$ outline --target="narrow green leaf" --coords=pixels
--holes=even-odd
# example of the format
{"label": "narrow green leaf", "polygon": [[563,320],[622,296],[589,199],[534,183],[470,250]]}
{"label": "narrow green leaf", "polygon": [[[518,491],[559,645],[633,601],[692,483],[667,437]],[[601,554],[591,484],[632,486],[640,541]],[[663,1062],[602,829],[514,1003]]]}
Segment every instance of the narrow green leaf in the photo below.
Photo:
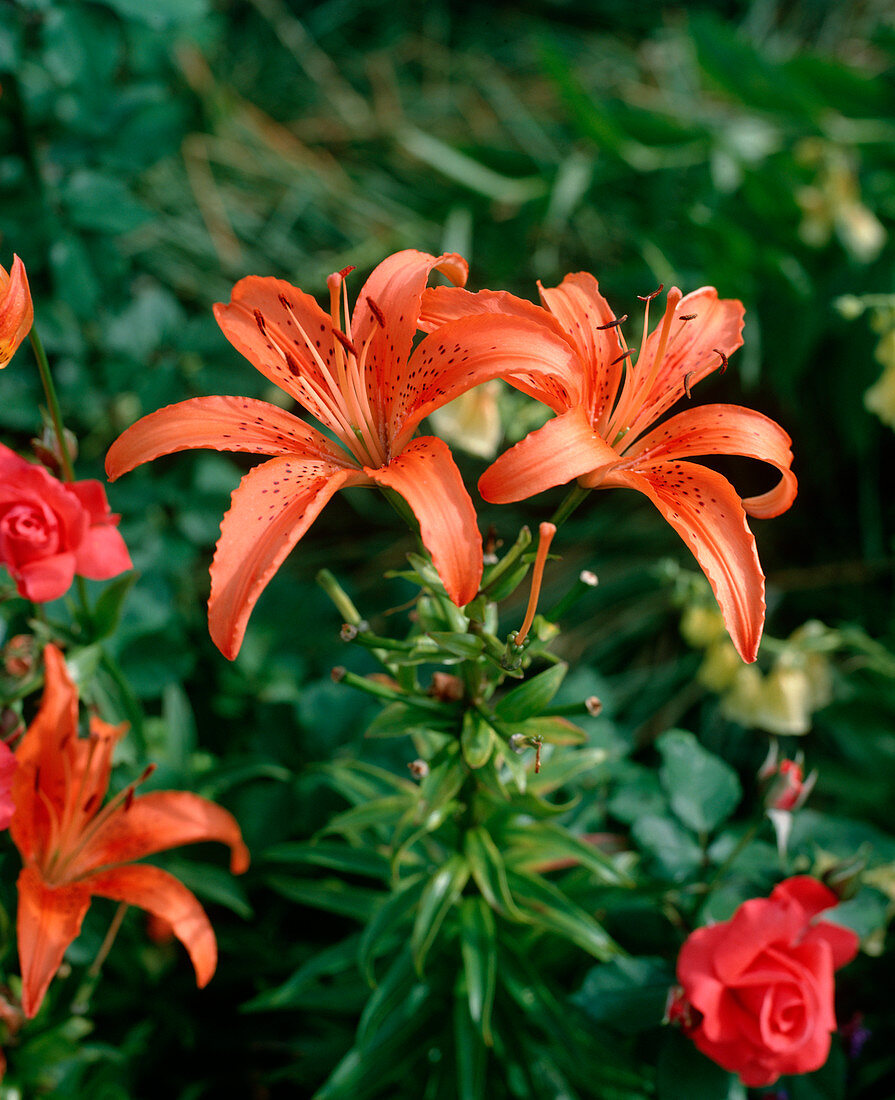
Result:
{"label": "narrow green leaf", "polygon": [[455,656],[465,659],[473,659],[481,653],[484,647],[484,642],[482,638],[466,633],[434,631],[429,631],[426,636],[436,643],[439,648]]}
{"label": "narrow green leaf", "polygon": [[264,852],[264,860],[269,862],[309,864],[387,881],[390,874],[390,862],[387,857],[368,847],[354,847],[336,842],[317,841],[313,842],[287,842],[272,846]]}
{"label": "narrow green leaf", "polygon": [[479,1029],[482,1041],[488,1046],[493,1045],[491,1018],[496,986],[497,962],[496,929],[492,910],[482,897],[470,897],[462,901],[460,914],[461,948],[465,974],[469,1013],[471,1019]]}
{"label": "narrow green leaf", "polygon": [[467,764],[473,769],[478,769],[484,766],[490,758],[494,747],[494,734],[492,728],[476,711],[468,710],[464,715],[461,739],[461,748]]}
{"label": "narrow green leaf", "polygon": [[552,715],[536,717],[520,721],[513,724],[513,731],[531,738],[539,738],[545,743],[563,746],[573,746],[582,744],[587,741],[587,733],[565,717]]}
{"label": "narrow green leaf", "polygon": [[510,690],[495,706],[495,716],[504,722],[518,722],[539,714],[549,703],[559,689],[568,670],[568,665],[564,662],[559,662]]}
{"label": "narrow green leaf", "polygon": [[518,909],[509,888],[504,860],[492,837],[482,825],[468,831],[465,838],[464,852],[474,880],[486,901],[493,909],[514,920],[521,921],[525,920],[524,914]]}
{"label": "narrow green leaf", "polygon": [[508,870],[507,875],[508,884],[528,923],[554,933],[572,942],[600,960],[606,960],[619,952],[619,948],[600,925],[586,912],[571,901],[562,891],[546,880],[536,875],[519,873]]}
{"label": "narrow green leaf", "polygon": [[108,584],[98,598],[92,614],[94,638],[98,640],[111,635],[119,625],[125,599],[138,575],[135,571],[131,570]]}
{"label": "narrow green leaf", "polygon": [[367,922],[375,911],[382,895],[378,892],[345,884],[341,879],[298,879],[272,875],[265,879],[270,888],[289,900],[310,907],[346,916],[363,923]]}
{"label": "narrow green leaf", "polygon": [[302,995],[322,977],[327,978],[353,970],[357,960],[359,935],[355,934],[332,946],[316,952],[283,983],[274,989],[265,991],[240,1007],[240,1011],[246,1013],[298,1007],[302,1004]]}
{"label": "narrow green leaf", "polygon": [[393,738],[409,735],[419,730],[444,729],[455,721],[454,716],[444,716],[405,703],[395,702],[386,706],[366,729],[365,736],[369,738]]}
{"label": "narrow green leaf", "polygon": [[543,761],[540,773],[529,775],[529,785],[532,792],[541,795],[549,793],[561,787],[582,773],[594,771],[608,759],[607,749],[595,747],[584,747],[573,753],[554,754],[547,760]]}
{"label": "narrow green leaf", "polygon": [[419,903],[426,881],[423,875],[414,875],[402,881],[375,912],[361,934],[357,956],[359,969],[370,986],[376,985],[373,964],[376,956],[386,950],[393,937],[400,936],[406,940],[406,934],[402,929],[410,913]]}
{"label": "narrow green leaf", "polygon": [[455,985],[453,1004],[454,1026],[454,1046],[456,1058],[457,1082],[457,1100],[486,1100],[486,1082],[487,1050],[480,1033],[470,1017],[463,974],[460,974]]}
{"label": "narrow green leaf", "polygon": [[387,796],[355,806],[334,817],[318,834],[339,833],[355,837],[366,829],[382,828],[388,832],[392,830],[412,802],[411,796],[401,794]]}
{"label": "narrow green leaf", "polygon": [[616,866],[611,857],[587,840],[571,833],[562,826],[551,822],[532,822],[520,827],[509,826],[501,836],[502,844],[510,846],[506,861],[515,869],[527,869],[542,870],[548,865],[554,863],[565,864],[569,862],[587,867],[601,883],[612,885],[633,885],[628,876]]}
{"label": "narrow green leaf", "polygon": [[458,853],[452,856],[432,877],[423,892],[411,936],[411,950],[416,971],[422,976],[425,960],[448,913],[459,897],[469,877],[470,871],[465,859]]}

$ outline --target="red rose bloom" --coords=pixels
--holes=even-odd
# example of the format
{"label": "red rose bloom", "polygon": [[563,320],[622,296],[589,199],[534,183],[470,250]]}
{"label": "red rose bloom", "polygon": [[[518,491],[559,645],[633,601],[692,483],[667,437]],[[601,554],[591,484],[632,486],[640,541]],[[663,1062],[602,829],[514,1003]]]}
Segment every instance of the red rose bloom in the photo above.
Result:
{"label": "red rose bloom", "polygon": [[801,875],[778,884],[769,898],[745,901],[730,920],[694,931],[685,942],[678,960],[677,975],[687,1002],[695,1009],[696,1022],[686,1029],[699,1050],[724,1068],[737,1073],[745,1086],[756,1087],[772,1084],[782,1074],[803,1074],[820,1068],[828,1057],[832,1032],[836,1027],[833,1003],[834,970],[850,962],[858,950],[858,937],[850,930],[815,919],[819,913],[839,903],[835,894],[815,879]]}
{"label": "red rose bloom", "polygon": [[126,546],[116,527],[119,517],[110,513],[104,489],[99,481],[89,480],[66,484],[51,476],[44,468],[28,462],[0,443],[0,561],[8,570],[15,581],[19,594],[35,602],[46,602],[62,596],[69,588],[76,573],[89,579],[105,580],[133,567]]}

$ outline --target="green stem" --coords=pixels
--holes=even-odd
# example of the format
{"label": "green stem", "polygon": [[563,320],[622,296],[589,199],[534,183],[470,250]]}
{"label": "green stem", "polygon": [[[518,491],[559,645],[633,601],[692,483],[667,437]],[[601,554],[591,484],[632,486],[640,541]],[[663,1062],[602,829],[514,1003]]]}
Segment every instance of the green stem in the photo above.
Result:
{"label": "green stem", "polygon": [[42,384],[48,405],[59,447],[60,459],[65,480],[72,483],[75,479],[73,466],[65,438],[60,408],[46,355],[35,327],[33,324],[30,333],[30,339],[35,355]]}
{"label": "green stem", "polygon": [[71,1009],[73,1014],[83,1015],[88,1011],[90,1000],[97,984],[101,969],[111,949],[129,906],[127,902],[120,902],[104,939],[94,960],[88,969],[85,978],[73,999]]}
{"label": "green stem", "polygon": [[551,521],[558,529],[565,521],[583,501],[590,491],[575,484],[551,518]]}

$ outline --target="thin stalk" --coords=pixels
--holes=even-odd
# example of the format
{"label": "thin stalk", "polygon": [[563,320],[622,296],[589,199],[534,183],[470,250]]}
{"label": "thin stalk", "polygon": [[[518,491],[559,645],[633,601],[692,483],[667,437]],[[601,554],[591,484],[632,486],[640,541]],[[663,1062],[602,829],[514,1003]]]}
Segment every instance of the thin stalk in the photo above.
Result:
{"label": "thin stalk", "polygon": [[86,1013],[89,1007],[89,1003],[98,981],[102,967],[114,943],[129,905],[125,902],[120,902],[97,954],[87,971],[85,978],[78,989],[72,1002],[71,1010],[73,1014],[82,1015]]}
{"label": "thin stalk", "polygon": [[60,408],[47,358],[35,326],[31,326],[30,339],[37,362],[41,380],[59,447],[59,452],[64,478],[67,482],[73,482],[75,478],[72,460],[67,447]]}
{"label": "thin stalk", "polygon": [[550,521],[558,528],[562,525],[569,516],[573,513],[586,497],[590,491],[577,485],[575,485],[560,504]]}

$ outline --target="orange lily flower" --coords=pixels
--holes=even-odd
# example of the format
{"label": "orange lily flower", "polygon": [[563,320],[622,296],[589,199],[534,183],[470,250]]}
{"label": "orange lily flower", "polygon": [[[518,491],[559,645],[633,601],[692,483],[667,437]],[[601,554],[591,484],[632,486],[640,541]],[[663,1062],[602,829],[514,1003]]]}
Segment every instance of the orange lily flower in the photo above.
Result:
{"label": "orange lily flower", "polygon": [[[508,294],[486,291],[474,295],[460,289],[433,288],[424,295],[420,326],[428,331],[473,315],[515,317],[528,326],[534,318],[544,334],[545,371],[555,361],[554,380],[546,387],[531,378],[524,363],[504,375],[507,381],[547,404],[556,416],[497,459],[478,481],[482,497],[497,504],[517,501],[576,479],[582,488],[629,487],[646,495],[692,550],[712,586],[734,644],[745,661],[755,660],[764,621],[764,578],[745,515],[767,518],[784,512],[796,497],[797,481],[791,470],[790,437],[773,421],[752,409],[720,404],[687,409],[656,427],[651,426],[698,382],[720,366],[742,344],[743,306],[738,300],[719,300],[716,290],[707,286],[684,296],[676,286],[669,291],[663,319],[650,334],[648,295],[640,350],[632,364],[620,324],[589,273],[569,274],[558,288],[539,287],[543,308]],[[717,472],[682,459],[712,454],[742,455],[769,462],[782,474],[778,486],[759,496],[742,499],[730,483]],[[570,382],[567,357],[571,349],[576,365]]]}
{"label": "orange lily flower", "polygon": [[12,268],[9,273],[0,265],[0,369],[6,367],[17,349],[32,327],[33,321],[33,305],[24,264],[18,256],[14,256]]}
{"label": "orange lily flower", "polygon": [[300,404],[336,438],[335,442],[296,416],[264,401],[222,396],[190,399],[150,414],[125,431],[108,452],[105,469],[113,480],[137,465],[167,453],[196,447],[274,455],[243,478],[226,513],[210,572],[209,628],[216,645],[231,660],[238,652],[252,608],[273,574],[337,490],[361,485],[393,490],[405,499],[419,521],[421,537],[452,601],[461,607],[476,595],[482,572],[482,546],[473,506],[446,443],[432,436],[412,437],[422,419],[466,390],[503,372],[507,362],[529,354],[538,379],[539,329],[521,333],[511,322],[501,345],[473,319],[459,322],[413,347],[422,295],[431,270],[440,270],[456,283],[465,283],[467,264],[458,254],[433,256],[409,249],[390,256],[375,269],[363,287],[350,320],[343,272],[329,276],[330,311],[326,314],[312,297],[279,279],[250,276],[236,284],[229,305],[217,304],[214,313],[226,337],[258,370]]}
{"label": "orange lily flower", "polygon": [[15,753],[18,763],[13,789],[15,808],[9,832],[25,863],[18,879],[17,935],[23,984],[22,1005],[26,1016],[34,1017],[69,945],[76,939],[93,895],[141,907],[169,922],[191,957],[200,988],[210,980],[216,967],[217,950],[214,932],[196,897],[172,875],[157,867],[132,861],[187,843],[217,839],[231,847],[231,871],[241,873],[248,867],[249,855],[234,817],[224,809],[192,793],[176,791],[155,791],[134,799],[135,788],[152,770],[100,807],[109,785],[112,750],[127,726],[114,727],[92,716],[89,738],[78,737],[78,696],[60,651],[50,644],[45,648],[45,687],[40,708]]}

